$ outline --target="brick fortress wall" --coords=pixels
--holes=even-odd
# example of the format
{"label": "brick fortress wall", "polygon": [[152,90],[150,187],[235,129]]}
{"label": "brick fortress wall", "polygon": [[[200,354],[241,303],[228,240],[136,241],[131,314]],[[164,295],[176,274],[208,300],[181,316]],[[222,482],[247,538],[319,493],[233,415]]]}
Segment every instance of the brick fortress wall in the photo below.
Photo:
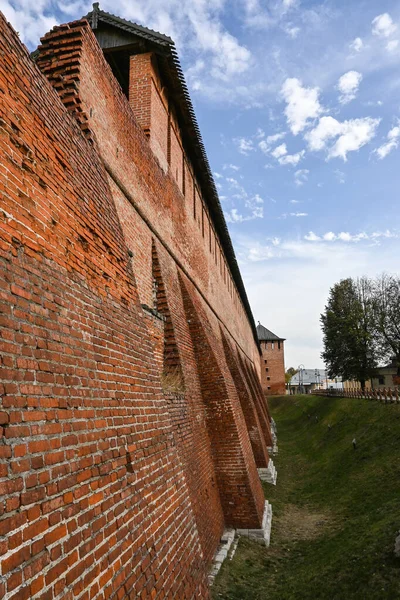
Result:
{"label": "brick fortress wall", "polygon": [[267,446],[271,445],[269,421],[260,388],[258,349],[208,215],[194,181],[182,174],[192,169],[183,158],[179,172],[179,148],[170,143],[171,156],[163,161],[163,136],[151,144],[111,72],[86,21],[56,28],[45,38],[38,61],[41,73],[6,22],[1,18],[0,113],[0,323],[1,327],[0,498],[0,553],[2,561],[0,596],[15,600],[34,598],[208,598],[207,571],[224,527],[261,528],[264,499],[256,468],[268,466]]}

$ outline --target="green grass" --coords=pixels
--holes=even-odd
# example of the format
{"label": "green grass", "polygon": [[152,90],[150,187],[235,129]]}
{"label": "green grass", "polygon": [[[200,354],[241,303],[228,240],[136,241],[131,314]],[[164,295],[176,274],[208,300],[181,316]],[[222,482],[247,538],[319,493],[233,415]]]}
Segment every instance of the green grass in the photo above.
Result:
{"label": "green grass", "polygon": [[[271,545],[268,549],[246,539],[241,539],[233,561],[225,561],[213,587],[212,599],[241,600],[393,600],[400,599],[400,559],[394,556],[394,540],[400,528],[400,405],[384,405],[368,400],[293,396],[270,399],[270,408],[278,428],[279,455],[273,458],[278,471],[277,487],[264,484],[265,493],[273,508]],[[354,436],[357,441],[357,450],[351,446]]]}

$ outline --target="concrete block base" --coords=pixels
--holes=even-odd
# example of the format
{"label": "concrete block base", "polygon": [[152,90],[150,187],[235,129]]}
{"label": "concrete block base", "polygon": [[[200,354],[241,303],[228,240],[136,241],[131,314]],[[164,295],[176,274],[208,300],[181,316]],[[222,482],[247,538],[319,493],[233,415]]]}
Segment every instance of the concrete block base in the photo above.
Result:
{"label": "concrete block base", "polygon": [[268,547],[270,543],[271,528],[272,520],[272,506],[266,501],[261,529],[236,529],[237,534],[247,537],[256,541]]}
{"label": "concrete block base", "polygon": [[272,460],[273,459],[270,459],[267,468],[258,468],[258,473],[261,480],[262,481],[269,483],[273,485],[276,485],[277,475],[277,471]]}

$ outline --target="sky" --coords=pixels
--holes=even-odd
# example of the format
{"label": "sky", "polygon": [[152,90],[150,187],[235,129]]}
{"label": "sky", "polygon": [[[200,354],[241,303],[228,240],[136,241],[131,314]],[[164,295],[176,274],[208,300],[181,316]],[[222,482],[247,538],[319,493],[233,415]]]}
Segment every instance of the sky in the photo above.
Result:
{"label": "sky", "polygon": [[[328,0],[324,1],[284,0],[102,0],[99,8],[172,36],[175,40],[255,319],[286,340],[286,367],[304,365],[308,368],[322,368],[322,338],[319,320],[331,287],[345,277],[400,272],[400,164],[400,4],[392,0]],[[37,47],[39,38],[55,24],[75,20],[91,10],[91,2],[46,0],[0,0],[0,8],[31,50]]]}

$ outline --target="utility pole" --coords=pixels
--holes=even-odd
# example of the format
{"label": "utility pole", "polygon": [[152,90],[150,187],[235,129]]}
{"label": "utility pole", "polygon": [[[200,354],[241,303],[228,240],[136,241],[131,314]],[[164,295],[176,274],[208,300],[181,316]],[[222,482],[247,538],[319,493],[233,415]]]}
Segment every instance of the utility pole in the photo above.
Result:
{"label": "utility pole", "polygon": [[299,394],[303,394],[304,393],[303,378],[303,371],[305,368],[303,364],[301,364],[298,366],[299,378]]}

